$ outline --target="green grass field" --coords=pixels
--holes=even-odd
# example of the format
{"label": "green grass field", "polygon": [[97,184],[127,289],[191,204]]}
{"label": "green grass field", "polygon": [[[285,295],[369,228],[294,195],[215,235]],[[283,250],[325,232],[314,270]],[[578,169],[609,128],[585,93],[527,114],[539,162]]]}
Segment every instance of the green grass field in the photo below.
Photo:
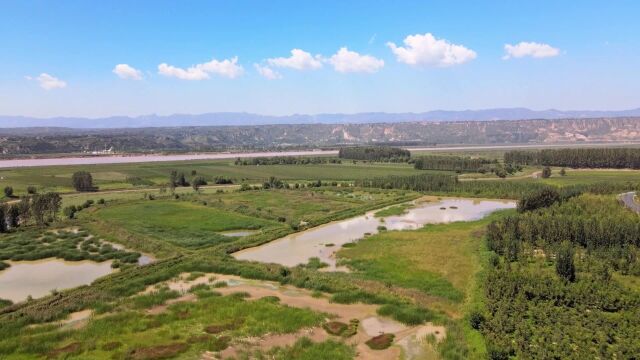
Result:
{"label": "green grass field", "polygon": [[466,298],[469,294],[476,275],[480,269],[479,257],[483,246],[482,233],[489,220],[505,212],[501,212],[479,221],[445,224],[427,225],[421,229],[413,231],[385,231],[358,241],[354,247],[340,249],[338,255],[340,262],[356,270],[356,274],[368,279],[375,280],[408,288],[417,289],[427,294],[444,300],[444,308],[457,312],[461,311]]}
{"label": "green grass field", "polygon": [[[399,202],[416,198],[421,194],[399,190],[362,189],[344,185],[294,189],[238,191],[239,185],[204,188],[196,193],[190,186],[176,189],[177,197],[160,191],[154,186],[136,188],[124,181],[129,176],[136,176],[157,184],[165,183],[171,170],[183,171],[190,178],[192,170],[205,177],[226,176],[239,183],[259,184],[272,175],[289,182],[344,181],[370,177],[420,173],[407,164],[354,163],[310,165],[236,166],[226,160],[171,163],[132,164],[0,170],[0,186],[13,185],[20,196],[31,183],[40,189],[65,191],[63,206],[83,204],[86,200],[106,199],[106,204],[95,204],[79,212],[77,219],[63,221],[58,227],[79,227],[106,241],[123,244],[129,249],[154,255],[159,261],[149,266],[128,265],[87,287],[64,291],[58,295],[17,306],[15,318],[0,314],[4,326],[0,326],[0,357],[9,359],[56,358],[126,359],[145,352],[177,351],[165,357],[198,358],[205,351],[221,349],[227,342],[270,333],[288,333],[320,324],[327,316],[305,309],[285,307],[267,299],[251,301],[235,297],[222,297],[208,289],[198,290],[196,299],[171,305],[161,314],[148,314],[148,308],[184,294],[170,291],[139,295],[146,287],[172,278],[182,272],[233,274],[256,279],[267,279],[330,294],[332,300],[339,303],[362,302],[384,306],[390,318],[434,322],[447,328],[447,338],[441,343],[428,345],[431,357],[449,359],[488,357],[485,341],[480,332],[471,328],[468,319],[471,310],[484,307],[483,277],[488,268],[489,256],[483,236],[487,223],[514,210],[497,213],[479,221],[432,225],[413,231],[382,231],[338,252],[339,261],[351,267],[352,273],[327,273],[304,267],[287,268],[277,265],[236,261],[228,252],[260,244],[298,230],[389,206],[375,216],[401,214],[407,207]],[[567,170],[567,176],[559,176],[559,168],[555,168],[550,179],[535,178],[528,176],[542,168],[527,167],[520,175],[508,180],[494,180],[482,175],[482,182],[489,185],[495,181],[539,182],[562,186],[600,182],[640,181],[640,171],[612,170]],[[243,355],[279,359],[349,359],[355,356],[354,349],[342,342],[312,343],[302,340],[296,344]],[[25,326],[64,317],[68,313],[86,308],[105,309],[83,328],[73,329],[50,325]],[[71,192],[69,180],[75,170],[90,170],[101,191],[81,194]],[[640,286],[637,277],[615,273],[613,277],[636,291]],[[258,230],[257,234],[240,239],[218,234],[229,230]],[[225,326],[224,334],[208,335],[202,330],[209,325]]]}
{"label": "green grass field", "polygon": [[251,217],[205,206],[201,204],[182,201],[174,201],[160,200],[148,201],[136,201],[101,209],[94,214],[97,218],[116,227],[121,227],[132,233],[159,239],[184,247],[196,247],[216,244],[230,240],[230,238],[216,233],[231,230],[256,229],[265,229],[283,226],[276,222]]}

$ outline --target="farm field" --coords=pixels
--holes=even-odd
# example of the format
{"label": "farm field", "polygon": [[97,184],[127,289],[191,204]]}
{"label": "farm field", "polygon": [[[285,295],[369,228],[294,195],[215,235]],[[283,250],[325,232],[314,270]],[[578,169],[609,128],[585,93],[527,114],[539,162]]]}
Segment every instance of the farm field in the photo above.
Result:
{"label": "farm field", "polygon": [[74,172],[81,170],[91,171],[95,184],[102,190],[127,189],[136,188],[126,178],[138,178],[146,182],[153,188],[165,184],[171,171],[182,172],[189,177],[194,169],[197,174],[210,179],[217,177],[225,177],[233,179],[235,183],[245,182],[254,183],[260,183],[273,176],[290,181],[314,181],[318,180],[329,181],[335,181],[352,180],[357,178],[381,176],[392,174],[409,174],[415,172],[412,166],[406,164],[354,163],[333,164],[287,165],[267,165],[263,166],[245,165],[234,165],[233,160],[214,160],[210,161],[195,161],[137,164],[117,164],[70,166],[58,166],[30,168],[0,169],[0,187],[12,186],[17,194],[26,194],[26,187],[30,185],[36,186],[40,192],[50,191],[67,192],[72,192],[71,177]]}

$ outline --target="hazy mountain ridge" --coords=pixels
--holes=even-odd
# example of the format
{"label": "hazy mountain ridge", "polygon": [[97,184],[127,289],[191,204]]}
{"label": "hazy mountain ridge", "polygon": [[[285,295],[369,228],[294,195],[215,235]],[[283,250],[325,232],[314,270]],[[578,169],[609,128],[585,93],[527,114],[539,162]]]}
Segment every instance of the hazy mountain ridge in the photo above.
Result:
{"label": "hazy mountain ridge", "polygon": [[99,118],[65,117],[41,118],[18,116],[0,116],[0,128],[49,127],[82,128],[125,128],[150,127],[218,126],[266,125],[275,124],[353,124],[399,122],[440,121],[476,121],[580,118],[623,117],[640,116],[640,108],[636,109],[617,111],[564,111],[552,109],[538,111],[525,108],[498,108],[494,109],[455,111],[438,110],[419,113],[390,113],[378,112],[347,114],[320,114],[314,115],[298,114],[283,116],[273,116],[239,112],[227,112],[196,114],[177,114],[165,116],[155,115],[149,115],[134,117],[118,116]]}
{"label": "hazy mountain ridge", "polygon": [[305,148],[360,144],[426,145],[445,144],[508,144],[586,142],[623,142],[640,141],[640,117],[618,117],[589,119],[456,121],[432,122],[428,121],[410,122],[354,124],[285,124],[249,126],[169,127],[102,129],[70,129],[60,128],[0,129],[0,151],[5,154],[62,153],[96,151],[112,148],[117,152],[194,151],[218,151],[239,149]]}

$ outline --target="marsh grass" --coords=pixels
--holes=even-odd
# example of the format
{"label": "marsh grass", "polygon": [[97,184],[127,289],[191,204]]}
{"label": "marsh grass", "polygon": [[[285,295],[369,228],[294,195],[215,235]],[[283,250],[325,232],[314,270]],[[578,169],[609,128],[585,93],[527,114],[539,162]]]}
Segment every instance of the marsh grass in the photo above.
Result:
{"label": "marsh grass", "polygon": [[[326,315],[303,309],[299,309],[283,306],[273,301],[245,301],[235,296],[216,296],[201,299],[196,302],[177,303],[169,306],[168,310],[156,316],[145,315],[141,310],[129,310],[91,319],[83,329],[61,331],[55,326],[33,328],[22,333],[20,343],[4,337],[0,342],[0,357],[17,358],[47,354],[54,350],[76,342],[81,346],[76,358],[110,358],[109,354],[138,352],[142,349],[165,346],[177,343],[185,343],[186,347],[182,353],[186,356],[195,356],[206,350],[219,350],[225,347],[229,340],[221,339],[222,335],[231,337],[242,336],[258,336],[269,333],[292,333],[303,327],[311,327],[320,325]],[[213,324],[231,324],[235,325],[225,327],[214,337],[202,337],[204,328]],[[121,344],[112,350],[104,350],[113,343]],[[159,302],[144,300],[144,307]]]}
{"label": "marsh grass", "polygon": [[[140,253],[116,249],[110,244],[90,235],[86,230],[76,232],[60,229],[47,231],[37,228],[25,228],[10,234],[0,236],[0,260],[26,261],[37,260],[55,257],[70,261],[90,260],[98,262],[109,260],[116,260],[120,263],[135,264],[140,256]],[[7,263],[0,262],[0,270],[4,269],[3,264],[9,267]]]}
{"label": "marsh grass", "polygon": [[139,295],[132,298],[132,304],[135,309],[147,309],[155,306],[164,304],[167,300],[176,298],[180,296],[179,292],[174,290],[170,290],[167,288],[163,288],[157,291],[153,291],[147,294]]}
{"label": "marsh grass", "polygon": [[356,354],[354,348],[343,343],[333,340],[328,340],[324,342],[316,343],[305,337],[298,340],[293,346],[283,347],[277,347],[270,350],[265,353],[258,352],[250,355],[244,353],[239,359],[264,359],[287,360],[291,359],[302,360],[342,360],[353,359]]}
{"label": "marsh grass", "polygon": [[383,217],[394,216],[400,216],[407,213],[408,209],[412,207],[412,205],[410,204],[402,204],[400,205],[392,206],[374,213],[374,216],[379,218]]}
{"label": "marsh grass", "polygon": [[282,224],[213,208],[196,203],[171,200],[158,200],[154,201],[137,201],[106,207],[95,213],[99,219],[115,226],[123,228],[132,233],[150,237],[183,247],[194,248],[213,245],[233,241],[233,239],[216,233],[229,230],[246,229],[281,228]]}

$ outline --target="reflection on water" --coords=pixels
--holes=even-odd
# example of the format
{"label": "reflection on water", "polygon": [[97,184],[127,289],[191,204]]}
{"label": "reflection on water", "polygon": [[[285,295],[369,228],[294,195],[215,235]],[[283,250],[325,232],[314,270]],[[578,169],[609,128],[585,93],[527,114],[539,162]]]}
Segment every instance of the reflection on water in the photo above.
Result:
{"label": "reflection on water", "polygon": [[406,230],[417,229],[426,224],[431,224],[478,220],[496,210],[514,208],[516,203],[511,201],[468,199],[443,199],[437,202],[428,203],[422,202],[410,209],[403,215],[380,218],[373,217],[375,210],[364,215],[345,220],[330,223],[305,231],[287,236],[258,247],[246,249],[232,255],[239,260],[249,260],[282,264],[286,266],[293,266],[307,263],[310,258],[317,257],[323,262],[329,264],[329,269],[336,269],[335,252],[344,244],[362,238],[367,233],[373,234],[378,232],[378,227],[383,226],[390,230]]}
{"label": "reflection on water", "polygon": [[49,294],[53,289],[61,290],[87,284],[98,278],[116,271],[111,268],[111,260],[99,263],[88,261],[67,261],[59,259],[44,259],[36,261],[23,261],[7,262],[12,266],[0,272],[0,298],[8,299],[17,302],[26,300],[29,295],[36,298]]}

